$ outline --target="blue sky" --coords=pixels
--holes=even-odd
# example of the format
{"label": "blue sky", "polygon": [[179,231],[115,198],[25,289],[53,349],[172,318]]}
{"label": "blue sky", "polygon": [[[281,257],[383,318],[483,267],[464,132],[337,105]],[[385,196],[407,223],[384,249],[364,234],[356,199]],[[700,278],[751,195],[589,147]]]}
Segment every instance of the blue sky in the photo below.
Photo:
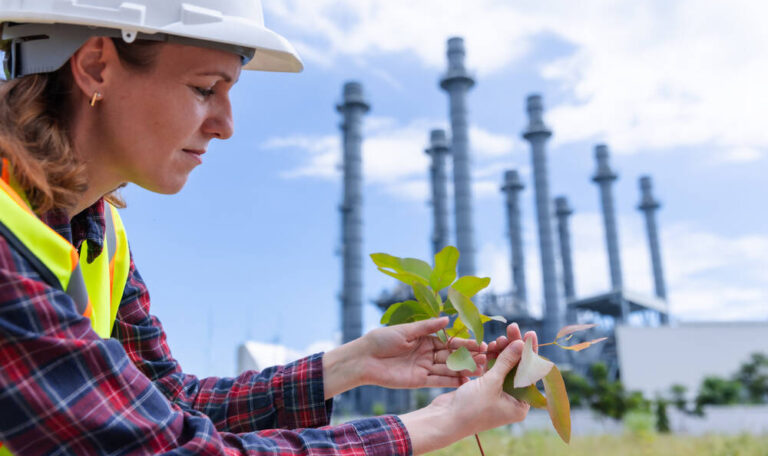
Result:
{"label": "blue sky", "polygon": [[[608,289],[609,280],[597,190],[589,179],[594,171],[593,145],[607,142],[620,178],[615,187],[626,287],[651,295],[652,281],[642,218],[635,208],[638,201],[637,177],[650,173],[663,208],[659,215],[671,310],[681,320],[723,319],[754,320],[768,318],[768,218],[764,199],[768,189],[768,111],[768,33],[761,22],[766,12],[759,2],[679,1],[635,2],[569,1],[507,2],[500,0],[406,2],[398,0],[264,0],[266,23],[297,45],[307,69],[299,75],[244,73],[232,93],[236,132],[232,139],[213,144],[181,193],[171,197],[152,194],[132,185],[123,192],[130,206],[123,212],[137,264],[151,290],[153,311],[165,325],[172,350],[187,371],[202,374],[233,375],[236,347],[246,339],[280,343],[299,350],[338,338],[341,264],[335,253],[340,240],[340,117],[334,108],[346,80],[360,81],[373,108],[365,120],[364,251],[428,258],[432,225],[428,200],[428,157],[423,153],[431,128],[447,127],[447,99],[436,83],[445,67],[445,40],[453,35],[465,37],[468,65],[478,80],[469,97],[477,272],[491,277],[494,291],[507,292],[510,284],[503,198],[499,190],[504,169],[519,169],[527,187],[522,196],[528,286],[534,312],[540,308],[541,292],[528,147],[518,136],[525,124],[524,99],[530,92],[544,95],[546,120],[554,132],[549,151],[552,195],[567,195],[575,210],[572,227],[577,295],[584,296]],[[373,299],[392,283],[366,259],[364,282],[366,300]],[[379,312],[367,304],[364,325],[376,326]]]}

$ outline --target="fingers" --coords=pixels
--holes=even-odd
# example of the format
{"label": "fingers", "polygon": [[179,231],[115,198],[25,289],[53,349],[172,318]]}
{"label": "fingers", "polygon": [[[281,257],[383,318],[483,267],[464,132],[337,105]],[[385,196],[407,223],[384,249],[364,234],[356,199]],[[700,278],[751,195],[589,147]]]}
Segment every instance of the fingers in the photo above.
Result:
{"label": "fingers", "polygon": [[518,340],[522,339],[521,332],[518,324],[517,323],[513,323],[507,326],[507,338],[511,341]]}
{"label": "fingers", "polygon": [[436,332],[444,328],[449,324],[449,317],[441,317],[439,318],[432,318],[420,321],[398,325],[409,340],[428,335]]}
{"label": "fingers", "polygon": [[[464,347],[471,351],[478,351],[481,347],[476,340],[472,339],[454,338],[449,339],[448,348],[454,350],[459,348],[463,346]],[[441,349],[446,346],[439,341],[440,340],[436,340]]]}
{"label": "fingers", "polygon": [[524,341],[525,340],[526,341],[529,339],[533,340],[532,341],[532,347],[534,352],[538,353],[538,341],[537,334],[533,331],[529,331],[525,333]]}
{"label": "fingers", "polygon": [[432,366],[428,369],[430,376],[434,375],[438,376],[451,377],[464,377],[477,376],[482,374],[479,368],[474,372],[466,370],[458,371],[454,371],[449,368],[444,364],[437,364]]}
{"label": "fingers", "polygon": [[520,339],[513,341],[500,353],[494,366],[486,375],[488,375],[502,382],[507,373],[519,362],[523,348],[523,343]]}

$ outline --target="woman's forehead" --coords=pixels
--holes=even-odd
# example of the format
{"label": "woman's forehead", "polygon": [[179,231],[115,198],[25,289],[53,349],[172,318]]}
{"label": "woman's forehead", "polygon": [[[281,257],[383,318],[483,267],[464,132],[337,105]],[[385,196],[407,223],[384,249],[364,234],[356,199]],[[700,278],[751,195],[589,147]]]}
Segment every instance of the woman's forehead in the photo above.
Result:
{"label": "woman's forehead", "polygon": [[162,48],[157,57],[159,66],[174,73],[211,75],[217,75],[229,82],[236,81],[239,77],[242,67],[242,57],[231,52],[173,43],[162,44]]}

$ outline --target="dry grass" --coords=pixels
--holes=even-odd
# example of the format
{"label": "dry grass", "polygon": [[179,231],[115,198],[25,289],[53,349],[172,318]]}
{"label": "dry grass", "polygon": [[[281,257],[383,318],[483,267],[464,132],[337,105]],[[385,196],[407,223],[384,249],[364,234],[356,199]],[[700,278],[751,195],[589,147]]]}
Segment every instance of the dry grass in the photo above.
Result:
{"label": "dry grass", "polygon": [[[517,456],[561,455],[576,456],[701,456],[768,456],[768,435],[758,436],[745,435],[735,436],[709,435],[700,437],[667,435],[639,435],[574,437],[570,445],[565,445],[555,434],[532,432],[519,437],[514,437],[503,431],[497,430],[480,434],[486,456],[512,455]],[[474,437],[470,437],[442,450],[430,454],[434,456],[480,456]]]}

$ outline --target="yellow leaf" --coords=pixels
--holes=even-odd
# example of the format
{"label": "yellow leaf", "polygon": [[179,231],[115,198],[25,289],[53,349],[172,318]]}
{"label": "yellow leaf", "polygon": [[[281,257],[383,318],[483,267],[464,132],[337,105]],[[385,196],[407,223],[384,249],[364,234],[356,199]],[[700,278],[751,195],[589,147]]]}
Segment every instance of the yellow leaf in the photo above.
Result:
{"label": "yellow leaf", "polygon": [[547,402],[547,407],[552,423],[560,437],[565,443],[569,443],[571,431],[570,410],[570,405],[564,382],[562,376],[556,366],[553,366],[549,373],[543,379]]}
{"label": "yellow leaf", "polygon": [[556,340],[573,333],[593,328],[598,325],[594,324],[582,324],[580,325],[569,325],[564,327],[560,329],[555,338]]}
{"label": "yellow leaf", "polygon": [[558,345],[564,349],[574,351],[580,351],[589,347],[594,344],[601,342],[607,339],[606,337],[602,337],[594,340],[584,342],[570,346],[566,346]]}

